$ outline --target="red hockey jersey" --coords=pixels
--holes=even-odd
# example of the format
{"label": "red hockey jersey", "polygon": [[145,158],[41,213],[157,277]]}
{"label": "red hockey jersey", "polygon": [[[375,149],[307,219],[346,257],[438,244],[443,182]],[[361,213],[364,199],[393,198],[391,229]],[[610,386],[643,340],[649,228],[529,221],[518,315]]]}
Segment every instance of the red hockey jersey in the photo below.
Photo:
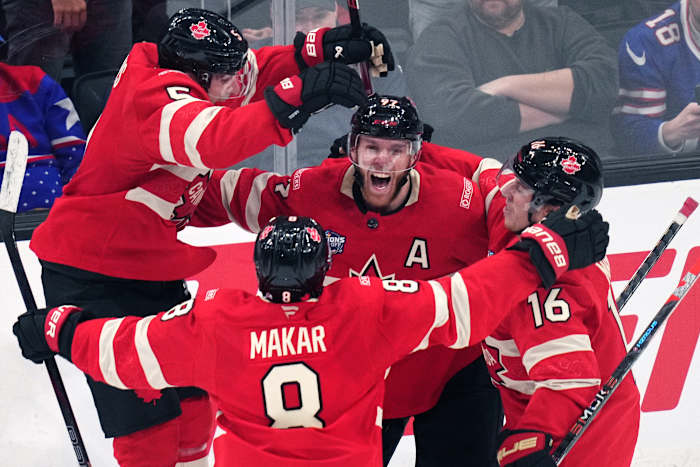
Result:
{"label": "red hockey jersey", "polygon": [[[505,251],[456,274],[430,282],[390,280],[383,282],[371,277],[348,278],[326,287],[319,299],[287,304],[274,304],[242,291],[212,289],[198,300],[190,300],[166,312],[145,318],[131,317],[85,321],[77,327],[72,344],[72,361],[84,372],[115,387],[156,389],[174,386],[199,386],[207,391],[221,410],[218,423],[225,433],[214,441],[216,464],[264,467],[294,466],[357,467],[381,466],[381,429],[384,376],[388,366],[406,353],[435,344],[458,347],[478,344],[520,300],[535,289],[540,280],[525,252]],[[508,294],[502,293],[501,279],[511,284]]]}
{"label": "red hockey jersey", "polygon": [[102,114],[90,135],[84,158],[77,172],[53,207],[48,218],[34,233],[30,246],[40,259],[116,277],[145,280],[177,280],[196,274],[214,261],[215,252],[208,248],[196,248],[177,241],[176,232],[187,223],[206,189],[213,168],[226,168],[260,151],[271,144],[284,145],[292,139],[291,131],[281,127],[262,98],[263,88],[298,72],[292,46],[264,48],[256,52],[250,51],[248,58],[257,79],[250,105],[235,108],[211,104],[203,88],[183,72],[158,68],[156,44],[140,43],[134,46],[116,77],[110,97]]}
{"label": "red hockey jersey", "polygon": [[[506,418],[506,428],[540,430],[552,434],[556,447],[626,354],[624,334],[610,284],[608,259],[587,268],[566,272],[550,290],[540,288],[519,303],[482,345],[493,383],[500,389]],[[635,449],[640,417],[640,396],[632,375],[628,374],[589,427],[562,462],[561,466],[629,466]]]}
{"label": "red hockey jersey", "polygon": [[[192,225],[234,222],[255,233],[273,216],[297,214],[314,218],[324,227],[333,255],[333,261],[326,282],[349,276],[373,275],[383,279],[432,279],[458,270],[488,255],[489,250],[498,251],[514,237],[503,227],[502,214],[503,200],[495,184],[495,174],[500,166],[489,165],[488,161],[475,156],[473,178],[420,163],[410,173],[410,195],[405,206],[394,214],[386,215],[360,210],[353,197],[354,166],[346,159],[329,159],[317,167],[300,169],[287,176],[251,169],[215,173],[209,189],[192,221]],[[397,418],[420,413],[434,406],[447,382],[454,374],[480,356],[480,347],[456,350],[438,346],[412,355],[392,366],[387,381],[387,395],[384,414],[386,418]],[[440,147],[430,148],[439,155]]]}

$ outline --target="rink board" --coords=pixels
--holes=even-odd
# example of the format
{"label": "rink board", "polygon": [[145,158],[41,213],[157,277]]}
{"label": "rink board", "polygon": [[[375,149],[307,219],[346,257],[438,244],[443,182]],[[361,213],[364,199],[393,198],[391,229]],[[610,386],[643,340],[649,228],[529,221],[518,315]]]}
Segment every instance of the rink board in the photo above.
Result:
{"label": "rink board", "polygon": [[[700,287],[689,295],[660,331],[635,366],[633,372],[642,394],[642,413],[640,434],[633,466],[638,467],[687,467],[700,465],[700,446],[697,442],[696,422],[700,417],[700,359],[695,356],[698,351]],[[6,465],[48,466],[71,466],[76,464],[45,369],[21,359],[10,325],[23,306],[4,247],[0,251],[0,300],[2,311],[0,321],[0,373],[3,377],[0,411],[0,451]],[[667,227],[688,195],[700,200],[700,180],[606,189],[600,209],[611,225],[611,241],[609,255],[616,294],[623,289],[627,281]],[[665,254],[621,312],[627,333],[635,340],[677,284],[684,271],[700,256],[700,211],[689,219]],[[212,288],[233,285],[225,279],[235,278],[234,286],[255,290],[255,279],[252,261],[252,235],[232,226],[213,229],[186,228],[180,237],[189,243],[214,246],[218,253],[217,260],[209,269],[189,280],[190,288],[197,288],[200,294]],[[110,444],[102,436],[82,374],[60,359],[59,363],[88,452],[93,465],[114,466]],[[37,302],[42,305],[39,263],[28,248],[28,242],[20,242],[19,246]],[[412,436],[405,436],[390,467],[412,466],[413,452]]]}

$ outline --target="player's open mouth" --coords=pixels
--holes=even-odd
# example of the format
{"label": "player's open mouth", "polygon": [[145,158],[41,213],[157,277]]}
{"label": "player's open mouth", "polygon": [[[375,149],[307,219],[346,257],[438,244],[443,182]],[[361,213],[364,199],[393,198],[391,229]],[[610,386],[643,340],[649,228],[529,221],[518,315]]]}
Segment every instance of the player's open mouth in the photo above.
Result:
{"label": "player's open mouth", "polygon": [[391,175],[387,174],[378,173],[374,173],[370,175],[370,181],[373,188],[377,190],[383,190],[387,189],[391,180]]}

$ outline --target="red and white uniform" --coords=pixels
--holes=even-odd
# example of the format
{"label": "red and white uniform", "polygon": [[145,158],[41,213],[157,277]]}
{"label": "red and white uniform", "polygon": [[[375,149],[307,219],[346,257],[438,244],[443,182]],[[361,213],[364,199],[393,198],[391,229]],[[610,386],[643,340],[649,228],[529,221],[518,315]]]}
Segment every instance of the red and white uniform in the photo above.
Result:
{"label": "red and white uniform", "polygon": [[[371,275],[386,279],[431,279],[454,272],[487,256],[490,251],[498,251],[514,237],[503,227],[502,215],[503,200],[495,183],[495,175],[500,167],[498,162],[474,156],[473,178],[419,162],[409,175],[410,195],[404,207],[393,214],[383,215],[371,211],[363,212],[353,199],[354,166],[346,159],[328,159],[317,167],[300,169],[287,176],[251,169],[235,170],[214,174],[208,191],[192,221],[192,225],[233,222],[256,233],[272,217],[280,215],[301,215],[315,218],[325,229],[333,253],[333,261],[326,281],[347,277]],[[399,418],[423,412],[435,405],[447,381],[456,373],[481,355],[480,347],[458,350],[440,346],[414,354],[393,366],[387,380],[387,395],[384,410],[385,418]],[[439,155],[440,147],[433,146],[432,151]]]}
{"label": "red and white uniform", "polygon": [[[186,224],[202,197],[214,168],[226,168],[262,150],[272,144],[284,145],[292,139],[291,132],[280,126],[263,99],[263,90],[284,78],[298,73],[293,46],[263,48],[247,55],[257,80],[249,99],[251,103],[242,107],[213,105],[203,88],[183,72],[158,68],[157,45],[140,42],[134,46],[117,76],[104,111],[89,137],[84,158],[76,174],[54,205],[48,218],[34,233],[30,246],[40,259],[120,278],[143,280],[176,280],[191,276],[202,270],[214,260],[215,252],[208,248],[196,248],[177,241],[176,232]],[[133,259],[138,257],[138,268]]]}
{"label": "red and white uniform", "polygon": [[[566,272],[549,290],[539,288],[514,308],[482,345],[492,381],[499,388],[504,407],[507,429],[525,429],[538,430],[552,434],[556,447],[626,354],[624,334],[610,285],[609,264],[606,260],[583,269]],[[628,374],[589,427],[562,462],[561,466],[630,466],[637,438],[640,414],[640,396],[632,375]]]}
{"label": "red and white uniform", "polygon": [[[225,433],[214,441],[216,464],[264,467],[294,466],[355,467],[380,466],[383,381],[388,366],[409,352],[436,344],[457,347],[476,344],[494,329],[504,314],[541,282],[525,252],[505,251],[451,276],[428,282],[382,281],[370,277],[348,278],[326,287],[318,299],[279,305],[242,291],[212,289],[195,302],[191,300],[156,316],[89,320],[77,326],[72,345],[72,362],[92,377],[116,387],[156,389],[173,386],[199,386],[207,391],[221,410],[218,423]],[[502,293],[502,280],[512,284],[508,294]]]}

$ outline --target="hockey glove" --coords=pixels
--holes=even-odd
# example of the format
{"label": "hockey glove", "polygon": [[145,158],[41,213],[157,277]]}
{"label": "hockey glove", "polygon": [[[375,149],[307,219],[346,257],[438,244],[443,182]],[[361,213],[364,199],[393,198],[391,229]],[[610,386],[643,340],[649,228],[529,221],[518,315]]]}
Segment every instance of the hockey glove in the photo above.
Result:
{"label": "hockey glove", "polygon": [[346,65],[330,62],[325,62],[318,65],[304,70],[297,76],[286,78],[275,86],[266,88],[264,94],[268,106],[283,127],[290,129],[296,133],[304,124],[312,113],[317,112],[332,104],[338,104],[349,108],[362,105],[366,102],[366,97],[361,79],[355,71]]}
{"label": "hockey glove", "polygon": [[316,65],[324,61],[336,61],[346,64],[352,64],[362,62],[369,62],[372,76],[386,76],[388,72],[395,70],[395,61],[388,41],[382,32],[363,22],[360,37],[354,37],[351,25],[344,25],[333,28],[321,28],[307,33],[297,32],[294,41],[294,45],[296,50],[295,57],[300,69]]}
{"label": "hockey glove", "polygon": [[76,326],[81,321],[82,309],[72,305],[64,305],[52,309],[46,308],[37,310],[33,312],[29,311],[19,316],[13,327],[13,332],[17,338],[24,357],[36,363],[40,363],[57,353],[69,360],[71,359],[71,351],[72,341]]}
{"label": "hockey glove", "polygon": [[567,205],[551,213],[540,223],[535,224],[525,229],[521,234],[521,239],[508,249],[528,251],[532,262],[540,275],[545,288],[551,287],[559,276],[568,270],[582,268],[604,259],[609,240],[608,232],[609,225],[596,210],[589,211],[577,219],[570,219],[566,217]]}
{"label": "hockey glove", "polygon": [[553,443],[552,438],[549,434],[540,431],[518,430],[503,430],[499,435],[498,440],[499,448],[497,454],[497,459],[500,467],[557,467],[551,456],[550,452]]}

